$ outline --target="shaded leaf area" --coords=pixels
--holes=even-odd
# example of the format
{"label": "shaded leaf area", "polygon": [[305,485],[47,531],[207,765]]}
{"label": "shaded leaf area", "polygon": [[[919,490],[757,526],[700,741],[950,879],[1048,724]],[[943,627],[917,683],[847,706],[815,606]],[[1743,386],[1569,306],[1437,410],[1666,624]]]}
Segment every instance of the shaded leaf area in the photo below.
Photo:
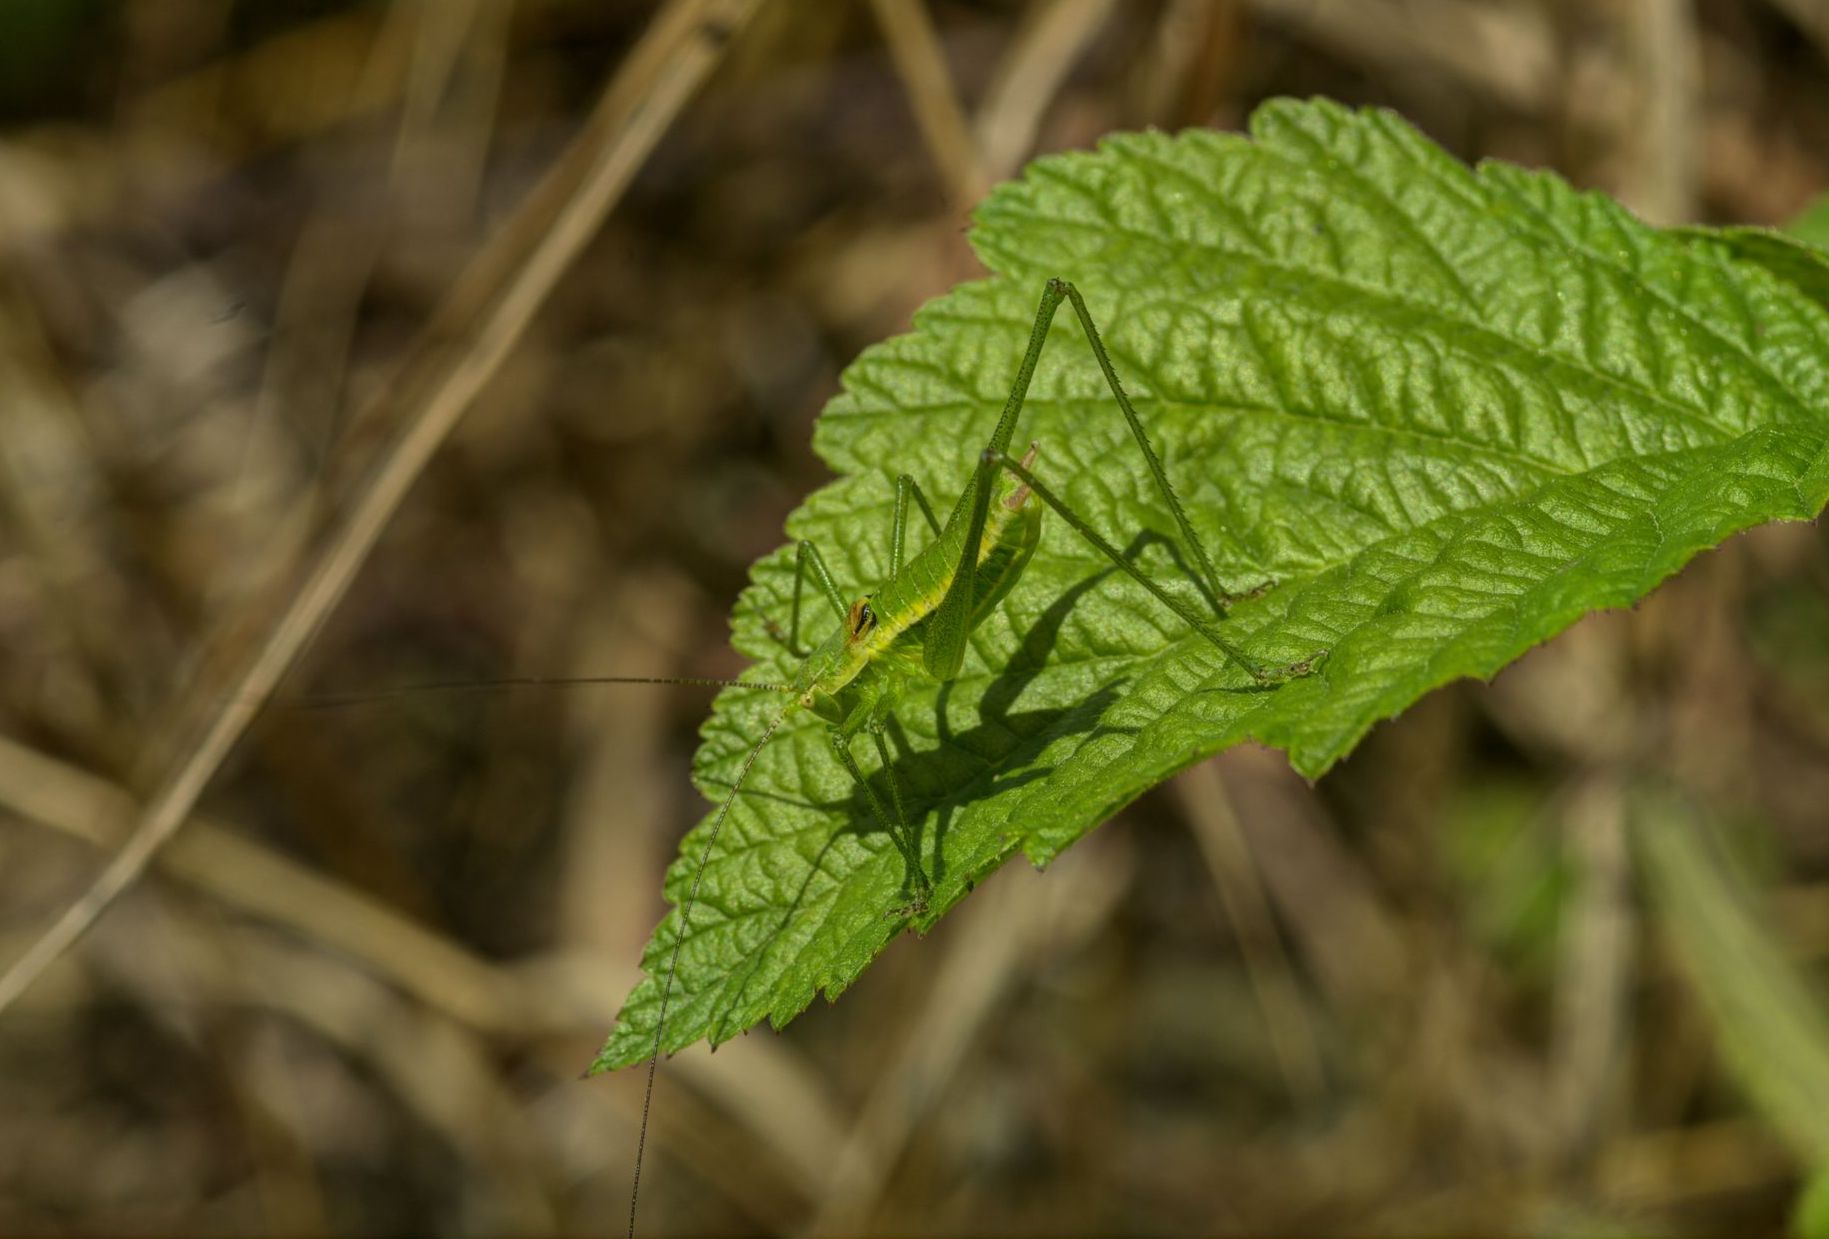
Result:
{"label": "shaded leaf area", "polygon": [[1714,229],[1688,229],[1683,232],[1704,246],[1726,246],[1741,260],[1762,266],[1775,277],[1791,284],[1818,304],[1829,308],[1829,254],[1815,244],[1778,230],[1737,226]]}
{"label": "shaded leaf area", "polygon": [[[821,992],[835,996],[904,927],[926,928],[1015,851],[1042,864],[1157,781],[1245,739],[1278,746],[1311,778],[1345,755],[1373,725],[1453,678],[1488,676],[1590,610],[1630,604],[1700,551],[1753,524],[1814,517],[1829,497],[1829,315],[1787,272],[1747,258],[1733,238],[1650,230],[1608,199],[1506,164],[1466,169],[1390,114],[1281,102],[1258,111],[1248,137],[1202,132],[1116,136],[1096,151],[1042,159],[980,207],[972,240],[994,278],[960,287],[918,313],[913,332],[865,352],[820,420],[815,445],[839,476],[790,519],[789,534],[818,541],[849,592],[864,593],[887,571],[893,477],[911,472],[942,508],[957,494],[1006,394],[1047,276],[1078,282],[1229,590],[1259,592],[1230,613],[1227,635],[1270,664],[1329,652],[1316,674],[1265,690],[1055,522],[1022,584],[977,632],[960,679],[909,694],[893,739],[934,896],[914,909],[907,867],[809,717],[791,717],[760,757],[707,867],[667,1013],[667,1049],[791,1018]],[[1162,507],[1076,325],[1057,321],[1018,435],[1039,444],[1038,473],[1151,572],[1197,601]],[[759,563],[735,618],[735,641],[768,679],[790,677],[793,663],[768,630],[786,622],[794,559],[786,548]],[[700,788],[719,799],[782,699],[735,689],[720,697],[696,765]],[[611,1068],[647,1056],[679,919],[677,906],[656,932],[637,988],[597,1065]],[[668,877],[669,899],[684,897],[705,840],[695,832]]]}

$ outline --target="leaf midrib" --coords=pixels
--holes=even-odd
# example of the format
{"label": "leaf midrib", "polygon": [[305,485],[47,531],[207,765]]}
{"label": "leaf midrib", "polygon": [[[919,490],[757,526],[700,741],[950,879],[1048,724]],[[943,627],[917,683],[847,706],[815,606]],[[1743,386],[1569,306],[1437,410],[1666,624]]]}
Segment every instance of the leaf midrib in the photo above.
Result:
{"label": "leaf midrib", "polygon": [[[1536,174],[1483,160],[1464,184],[1453,184],[1439,163],[1423,158],[1409,135],[1396,133],[1385,123],[1383,136],[1392,139],[1406,166],[1426,176],[1439,191],[1452,194],[1463,207],[1492,206],[1492,195],[1521,209],[1537,226],[1526,232],[1502,217],[1494,222],[1509,236],[1541,252],[1543,242],[1585,257],[1634,288],[1645,290],[1664,310],[1746,363],[1743,371],[1797,409],[1808,410],[1812,403],[1743,342],[1722,333],[1683,302],[1604,252],[1571,235],[1492,170],[1498,168]],[[1326,162],[1328,175],[1344,175],[1363,191],[1359,201],[1403,228],[1421,253],[1448,274],[1470,312],[1480,308],[1465,281],[1398,203],[1366,179],[1352,161],[1337,157],[1301,123],[1278,124],[1278,137],[1295,137]],[[1120,156],[1169,173],[1205,196],[1209,206],[1223,207],[1209,186],[1199,182],[1183,169],[1161,162],[1128,140],[1108,144]],[[1245,254],[1166,230],[1167,236],[1213,253],[1250,259],[1277,270],[1334,279],[1367,292],[1366,286],[1334,273],[1319,273],[1269,257]],[[1066,178],[1050,177],[1061,189],[1088,204],[1112,232],[1161,248],[1164,240],[1118,224],[1083,186]],[[1247,146],[1252,158],[1267,158],[1308,177],[1324,171],[1259,133]],[[1596,202],[1603,209],[1621,209],[1609,200],[1591,192],[1573,191],[1575,199]],[[1227,209],[1239,232],[1256,240],[1248,219]],[[1219,138],[1220,149],[1247,144],[1248,139],[1227,135]],[[1082,221],[1030,212],[1028,217],[1080,225]],[[1390,298],[1392,305],[1415,305],[1405,298]],[[1484,330],[1483,323],[1461,321],[1472,330]],[[1011,210],[1007,203],[998,203],[998,210]]]}

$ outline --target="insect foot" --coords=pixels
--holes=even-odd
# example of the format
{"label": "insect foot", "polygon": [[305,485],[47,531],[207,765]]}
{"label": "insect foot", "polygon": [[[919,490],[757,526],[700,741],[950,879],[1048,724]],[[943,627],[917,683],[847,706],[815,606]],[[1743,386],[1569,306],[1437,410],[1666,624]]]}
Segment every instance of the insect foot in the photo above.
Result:
{"label": "insect foot", "polygon": [[1255,600],[1266,595],[1277,587],[1280,582],[1275,578],[1267,578],[1258,584],[1240,592],[1227,592],[1220,595],[1219,602],[1222,610],[1227,611],[1238,604]]}
{"label": "insect foot", "polygon": [[1330,652],[1323,648],[1305,658],[1279,667],[1251,666],[1247,668],[1255,680],[1261,685],[1277,685],[1308,676],[1316,671]]}
{"label": "insect foot", "polygon": [[896,920],[910,920],[925,913],[929,905],[926,892],[922,892],[906,903],[882,913],[885,919]]}

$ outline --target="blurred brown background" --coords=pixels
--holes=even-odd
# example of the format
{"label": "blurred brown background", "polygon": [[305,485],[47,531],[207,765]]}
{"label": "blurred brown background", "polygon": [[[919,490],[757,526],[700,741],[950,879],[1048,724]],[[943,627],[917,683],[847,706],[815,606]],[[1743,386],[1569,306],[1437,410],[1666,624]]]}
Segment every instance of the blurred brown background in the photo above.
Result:
{"label": "blurred brown background", "polygon": [[[751,560],[779,543],[784,514],[824,477],[808,431],[845,361],[976,267],[962,236],[968,204],[1029,157],[1142,125],[1235,127],[1267,95],[1314,94],[1396,108],[1457,154],[1551,166],[1659,221],[1781,222],[1829,183],[1829,5],[1816,0],[686,0],[662,6],[601,0],[6,0],[0,7],[0,961],[13,961],[88,881],[193,731],[242,691],[229,672],[361,495],[401,429],[463,415],[411,484],[341,603],[305,611],[318,633],[149,875],[0,1020],[0,1233],[494,1234],[619,1232],[641,1103],[639,1073],[580,1082],[659,914],[659,870],[700,808],[686,775],[707,691],[642,687],[407,693],[340,707],[308,699],[440,681],[591,674],[734,675],[723,618]],[[1829,557],[1815,527],[1740,538],[1630,613],[1592,618],[1497,680],[1436,692],[1313,789],[1269,752],[1236,752],[1148,796],[1043,876],[1013,865],[924,942],[905,937],[838,1005],[662,1068],[643,1204],[643,1233],[1756,1233],[1782,1230],[1808,1159],[1750,1106],[1717,1050],[1721,1029],[1676,966],[1627,837],[1632,782],[1659,770],[1713,811],[1771,900],[1776,947],[1805,970],[1829,954]]]}

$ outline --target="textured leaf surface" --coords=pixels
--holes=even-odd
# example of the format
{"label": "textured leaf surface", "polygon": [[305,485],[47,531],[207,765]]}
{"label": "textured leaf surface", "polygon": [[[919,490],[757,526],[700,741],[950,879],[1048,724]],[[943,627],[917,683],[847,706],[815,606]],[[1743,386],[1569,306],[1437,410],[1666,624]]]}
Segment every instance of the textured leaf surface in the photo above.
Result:
{"label": "textured leaf surface", "polygon": [[1687,229],[1682,232],[1704,246],[1727,246],[1738,259],[1764,267],[1773,276],[1792,285],[1820,306],[1829,307],[1829,253],[1812,244],[1775,230],[1749,227],[1729,227],[1717,229]]}
{"label": "textured leaf surface", "polygon": [[[1081,285],[1141,414],[1231,589],[1276,582],[1225,622],[1230,637],[1270,663],[1330,651],[1319,673],[1264,692],[1054,520],[1024,581],[974,636],[961,679],[912,693],[898,713],[905,750],[896,762],[936,888],[928,907],[910,916],[903,860],[827,748],[821,725],[798,715],[761,754],[707,869],[667,1014],[667,1048],[792,1018],[819,992],[836,995],[898,931],[928,925],[1014,852],[1044,862],[1156,781],[1246,738],[1285,748],[1299,771],[1318,776],[1380,721],[1452,678],[1486,676],[1590,610],[1631,603],[1701,550],[1766,519],[1814,517],[1829,494],[1829,315],[1792,281],[1742,257],[1728,239],[1654,232],[1602,197],[1576,193],[1554,177],[1493,163],[1471,173],[1389,114],[1284,102],[1258,112],[1249,137],[1201,132],[1116,136],[1095,152],[1043,159],[981,206],[971,239],[995,278],[959,287],[918,313],[913,332],[865,352],[820,420],[815,445],[839,477],[790,518],[790,535],[817,540],[849,591],[864,592],[886,572],[893,476],[910,471],[944,511],[963,484],[1014,375],[1045,277],[1061,275]],[[1017,438],[1040,442],[1039,473],[1172,588],[1190,589],[1163,541],[1174,532],[1071,318],[1057,322]],[[701,789],[718,799],[782,699],[732,690],[717,702],[696,767]],[[759,563],[735,618],[735,643],[772,679],[793,671],[764,624],[785,621],[793,558],[785,549]],[[661,981],[678,927],[677,908],[656,932],[639,986],[597,1066],[630,1064],[651,1051]],[[667,880],[677,905],[703,840],[695,833]]]}

